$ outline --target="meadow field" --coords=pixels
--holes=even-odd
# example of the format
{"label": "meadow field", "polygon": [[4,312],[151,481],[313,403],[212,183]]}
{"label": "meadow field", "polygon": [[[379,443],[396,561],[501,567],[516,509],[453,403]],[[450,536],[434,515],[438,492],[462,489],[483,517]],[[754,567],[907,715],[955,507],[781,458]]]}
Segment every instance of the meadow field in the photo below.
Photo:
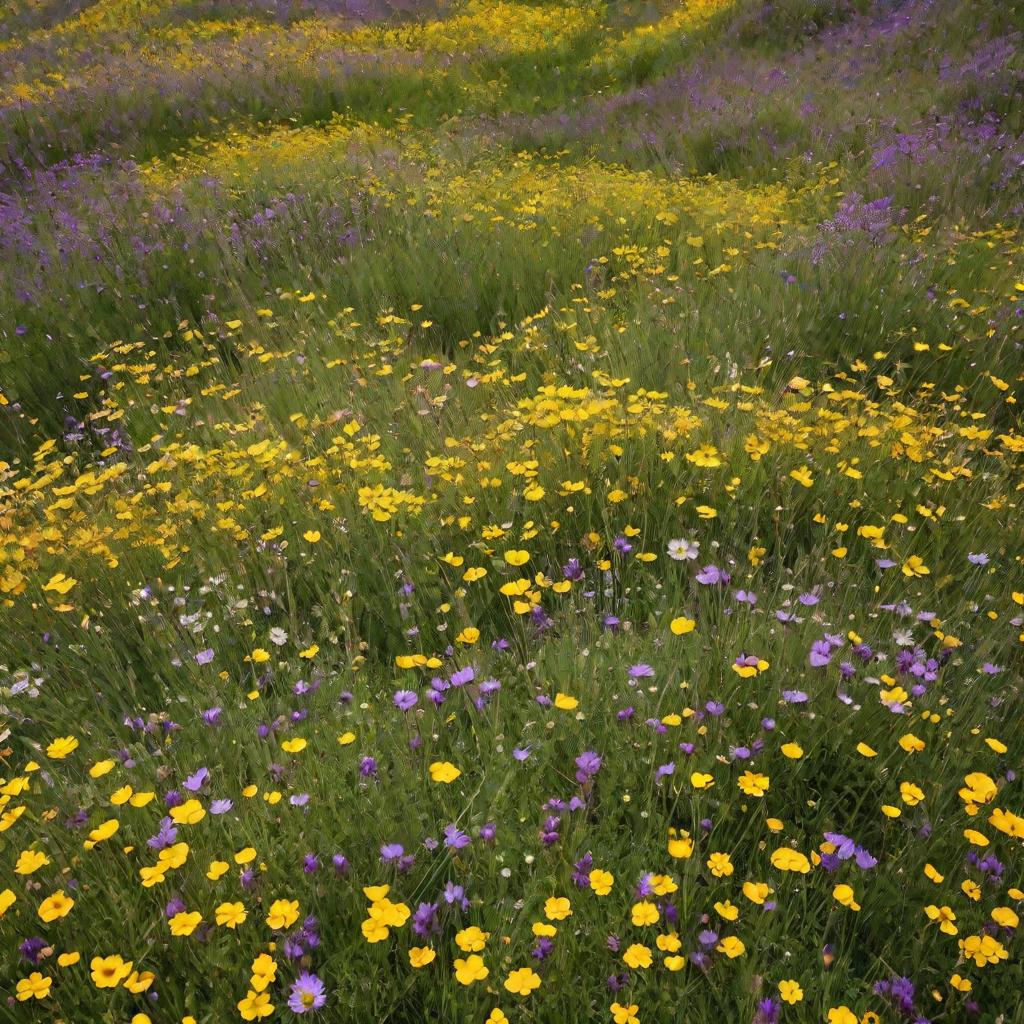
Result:
{"label": "meadow field", "polygon": [[0,1021],[48,1024],[201,1024],[304,1019],[342,1024],[1022,1024],[1024,1016],[1024,245],[1024,3],[1011,0],[8,0],[0,6]]}

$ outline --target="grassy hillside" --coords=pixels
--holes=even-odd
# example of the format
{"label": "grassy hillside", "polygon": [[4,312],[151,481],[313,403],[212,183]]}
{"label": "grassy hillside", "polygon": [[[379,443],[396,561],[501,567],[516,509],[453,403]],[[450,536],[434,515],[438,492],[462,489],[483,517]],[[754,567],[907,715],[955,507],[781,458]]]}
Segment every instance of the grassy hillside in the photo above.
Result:
{"label": "grassy hillside", "polygon": [[992,0],[709,0],[596,3],[583,0],[11,0],[0,15],[0,996],[0,1020],[120,1024],[278,1020],[556,1024],[1022,1021],[1024,877],[1024,425],[1024,6]]}

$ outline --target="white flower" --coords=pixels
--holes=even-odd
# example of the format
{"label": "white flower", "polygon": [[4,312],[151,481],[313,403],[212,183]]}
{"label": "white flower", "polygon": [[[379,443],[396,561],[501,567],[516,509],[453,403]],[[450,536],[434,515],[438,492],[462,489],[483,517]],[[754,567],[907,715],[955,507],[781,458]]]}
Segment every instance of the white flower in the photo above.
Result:
{"label": "white flower", "polygon": [[699,542],[680,539],[674,539],[669,541],[667,550],[670,558],[677,561],[694,560],[698,557],[700,545]]}
{"label": "white flower", "polygon": [[286,631],[279,627],[275,627],[270,630],[269,637],[270,641],[275,645],[279,647],[283,646],[288,641],[288,635]]}

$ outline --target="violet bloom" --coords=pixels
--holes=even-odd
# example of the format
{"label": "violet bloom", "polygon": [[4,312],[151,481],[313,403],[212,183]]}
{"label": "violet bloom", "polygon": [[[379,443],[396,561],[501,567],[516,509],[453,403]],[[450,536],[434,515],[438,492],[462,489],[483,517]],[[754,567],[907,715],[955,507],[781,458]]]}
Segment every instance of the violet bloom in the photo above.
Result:
{"label": "violet bloom", "polygon": [[475,669],[471,666],[467,666],[453,673],[450,678],[451,685],[454,687],[459,687],[467,684],[471,682],[475,679]]}
{"label": "violet bloom", "polygon": [[575,759],[575,763],[577,768],[576,779],[581,785],[585,783],[600,770],[602,762],[601,756],[595,752],[591,751],[586,751]]}
{"label": "violet bloom", "polygon": [[714,565],[707,565],[698,572],[695,577],[696,581],[703,585],[709,585],[728,584],[731,578],[730,574]]}
{"label": "violet bloom", "polygon": [[404,855],[404,848],[401,844],[393,843],[381,845],[380,852],[382,862],[386,864],[396,861]]}
{"label": "violet bloom", "polygon": [[445,846],[455,850],[461,850],[472,843],[469,835],[462,831],[453,823],[446,826],[443,831],[445,838]]}
{"label": "violet bloom", "polygon": [[579,560],[575,558],[571,558],[562,569],[565,579],[575,582],[582,580],[584,575]]}
{"label": "violet bloom", "polygon": [[415,692],[408,690],[398,690],[393,696],[393,701],[396,707],[405,712],[410,711],[418,702],[418,697]]}
{"label": "violet bloom", "polygon": [[453,906],[458,906],[460,910],[465,911],[469,909],[470,903],[468,899],[465,895],[464,887],[453,883],[448,881],[443,892],[443,898],[446,904]]}
{"label": "violet bloom", "polygon": [[210,648],[195,653],[195,660],[198,665],[206,665],[213,661],[215,651],[211,648]]}
{"label": "violet bloom", "polygon": [[303,971],[292,985],[288,1003],[289,1008],[296,1014],[303,1014],[321,1009],[326,1003],[326,991],[323,981],[316,975]]}

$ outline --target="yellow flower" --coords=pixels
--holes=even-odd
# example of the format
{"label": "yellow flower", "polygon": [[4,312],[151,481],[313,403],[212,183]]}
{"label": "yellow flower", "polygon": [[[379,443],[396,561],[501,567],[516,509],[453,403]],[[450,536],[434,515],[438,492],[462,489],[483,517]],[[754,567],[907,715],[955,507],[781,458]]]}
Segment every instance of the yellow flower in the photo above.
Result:
{"label": "yellow flower", "polygon": [[572,913],[571,905],[569,899],[564,897],[550,897],[546,900],[544,908],[545,915],[549,920],[556,921],[566,920]]}
{"label": "yellow flower", "polygon": [[725,877],[730,876],[735,872],[729,854],[722,852],[714,852],[710,854],[706,863],[709,870],[714,877]]}
{"label": "yellow flower", "polygon": [[767,898],[774,891],[766,883],[760,882],[747,881],[743,883],[742,891],[745,897],[752,902],[758,905],[763,905]]}
{"label": "yellow flower", "polygon": [[25,1001],[34,998],[40,1001],[49,995],[52,984],[52,978],[43,976],[40,972],[34,971],[26,978],[19,980],[16,986],[16,996],[19,1001]]}
{"label": "yellow flower", "polygon": [[69,592],[79,582],[75,578],[66,576],[64,573],[55,573],[42,588],[44,592],[54,592],[63,596]]}
{"label": "yellow flower", "polygon": [[789,759],[796,760],[801,758],[804,753],[803,749],[797,742],[789,742],[782,745],[780,750],[783,755]]}
{"label": "yellow flower", "polygon": [[674,636],[682,636],[692,632],[695,628],[696,624],[695,620],[682,616],[671,619],[670,626],[670,630]]}
{"label": "yellow flower", "polygon": [[613,1019],[613,1024],[640,1024],[640,1020],[637,1015],[639,1010],[638,1004],[633,1004],[623,1005],[616,1002],[611,1005],[610,1009]]}
{"label": "yellow flower", "polygon": [[38,916],[46,923],[65,917],[75,905],[75,900],[67,895],[61,889],[45,899],[38,908]]}
{"label": "yellow flower", "polygon": [[921,577],[929,574],[930,570],[919,556],[914,555],[909,557],[902,565],[902,573],[908,577]]}
{"label": "yellow flower", "polygon": [[732,922],[736,920],[739,916],[739,909],[728,900],[724,902],[720,901],[716,901],[714,905],[715,910],[724,920]]}
{"label": "yellow flower", "polygon": [[63,968],[75,965],[81,960],[81,955],[79,951],[72,951],[58,955],[57,961],[59,966]]}
{"label": "yellow flower", "polygon": [[264,991],[275,979],[277,971],[277,963],[268,953],[261,953],[251,962],[251,972],[250,987],[259,992]]}
{"label": "yellow flower", "polygon": [[588,880],[591,888],[597,896],[606,896],[611,892],[614,881],[614,877],[610,872],[600,869],[594,869],[589,873]]}
{"label": "yellow flower", "polygon": [[409,959],[412,967],[417,969],[425,967],[434,961],[436,957],[436,951],[432,948],[428,946],[422,947],[411,947],[409,951]]}
{"label": "yellow flower", "polygon": [[865,743],[861,742],[857,744],[856,749],[857,753],[866,758],[872,758],[876,756],[878,752]]}
{"label": "yellow flower", "polygon": [[482,958],[476,954],[472,954],[465,959],[459,958],[455,959],[454,963],[456,980],[465,987],[487,978],[489,971]]}
{"label": "yellow flower", "polygon": [[687,859],[692,855],[694,846],[692,838],[685,832],[679,833],[674,829],[670,829],[667,850],[670,856],[676,859]]}
{"label": "yellow flower", "polygon": [[192,825],[196,824],[206,816],[206,812],[199,799],[191,798],[181,804],[171,808],[170,815],[175,824],[185,824]]}
{"label": "yellow flower", "polygon": [[49,859],[42,851],[26,850],[21,852],[15,863],[14,870],[16,874],[25,875],[30,874],[42,867],[50,863]]}
{"label": "yellow flower", "polygon": [[726,936],[716,946],[717,951],[725,954],[728,958],[732,959],[741,956],[745,951],[745,945],[738,937],[732,936]]}
{"label": "yellow flower", "polygon": [[251,661],[255,663],[263,663],[270,660],[270,656],[269,652],[261,648],[256,648],[251,652],[250,657]]}
{"label": "yellow flower", "polygon": [[187,936],[191,935],[202,921],[202,917],[201,913],[197,911],[189,912],[182,911],[170,918],[168,922],[172,936]]}
{"label": "yellow flower", "polygon": [[295,737],[281,742],[281,747],[284,752],[293,754],[302,752],[307,746],[307,739],[300,737]]}
{"label": "yellow flower", "polygon": [[429,770],[432,781],[436,783],[450,784],[460,777],[462,771],[449,761],[442,762],[434,762],[429,766]]}
{"label": "yellow flower", "polygon": [[780,870],[807,874],[811,870],[811,866],[806,856],[800,852],[787,847],[782,847],[773,852],[770,859],[773,866]]}
{"label": "yellow flower", "polygon": [[241,902],[224,902],[215,908],[215,920],[217,925],[233,929],[246,920],[247,914]]}
{"label": "yellow flower", "polygon": [[856,901],[854,891],[852,887],[846,884],[837,884],[833,890],[833,898],[842,905],[854,911],[858,911],[862,908]]}
{"label": "yellow flower", "polygon": [[992,918],[999,926],[1007,928],[1017,928],[1019,924],[1019,916],[1011,907],[997,907],[992,910]]}
{"label": "yellow flower", "polygon": [[915,784],[908,781],[905,781],[900,783],[900,792],[903,802],[912,807],[923,801],[925,797],[924,792]]}
{"label": "yellow flower", "polygon": [[455,937],[456,945],[464,952],[479,952],[483,950],[487,940],[490,936],[490,932],[484,932],[478,927],[473,925],[459,931]]}
{"label": "yellow flower", "polygon": [[155,978],[155,974],[150,971],[133,971],[123,984],[126,989],[134,994],[140,994],[150,988]]}
{"label": "yellow flower", "polygon": [[828,1009],[827,1018],[828,1024],[859,1024],[859,1020],[856,1014],[846,1005]]}
{"label": "yellow flower", "polygon": [[578,707],[578,700],[570,695],[560,692],[555,696],[554,705],[557,709],[569,711],[574,710]]}
{"label": "yellow flower", "polygon": [[206,877],[214,882],[228,872],[230,866],[226,861],[215,860],[210,863],[208,871],[206,873]]}
{"label": "yellow flower", "polygon": [[631,919],[634,926],[641,927],[654,924],[659,920],[659,912],[656,906],[652,903],[648,901],[642,901],[633,905],[631,913]]}
{"label": "yellow flower", "polygon": [[690,777],[690,783],[693,788],[698,790],[711,789],[714,785],[714,777],[707,773],[693,772]]}
{"label": "yellow flower", "polygon": [[798,981],[790,979],[779,982],[778,986],[780,998],[785,1002],[792,1005],[800,1002],[803,998],[804,994],[803,990]]}
{"label": "yellow flower", "polygon": [[271,905],[266,918],[266,924],[273,930],[283,930],[289,928],[297,919],[299,915],[299,904],[297,900],[277,899]]}
{"label": "yellow flower", "polygon": [[516,567],[523,565],[529,560],[530,556],[528,551],[522,550],[510,550],[505,552],[504,557],[505,561],[510,565]]}
{"label": "yellow flower", "polygon": [[321,534],[320,531],[310,529],[304,532],[303,537],[304,540],[311,544],[315,544],[319,542],[321,538]]}
{"label": "yellow flower", "polygon": [[511,972],[504,982],[505,989],[513,994],[525,997],[541,985],[541,979],[530,967],[524,967]]}
{"label": "yellow flower", "polygon": [[745,771],[738,781],[738,786],[745,795],[758,798],[763,797],[770,787],[769,777],[765,775],[749,771]]}
{"label": "yellow flower", "polygon": [[1008,959],[1008,952],[1000,942],[990,935],[983,934],[970,936],[958,942],[962,953],[966,958],[974,960],[976,966],[981,967]]}
{"label": "yellow flower", "polygon": [[76,749],[79,747],[79,741],[72,736],[58,738],[52,741],[47,748],[47,755],[52,759],[64,759]]}
{"label": "yellow flower", "polygon": [[125,962],[119,955],[113,954],[105,957],[94,956],[90,962],[91,978],[97,988],[116,988],[132,973],[133,961]]}
{"label": "yellow flower", "polygon": [[632,944],[627,949],[623,955],[623,959],[627,966],[633,969],[646,969],[650,967],[653,961],[651,950],[647,946],[640,944]]}
{"label": "yellow flower", "polygon": [[264,991],[260,993],[250,989],[245,998],[237,1003],[237,1008],[243,1020],[248,1021],[254,1021],[272,1015],[275,1007],[270,1003],[270,995]]}
{"label": "yellow flower", "polygon": [[953,923],[956,919],[956,915],[949,906],[938,906],[933,904],[925,907],[924,912],[930,921],[939,923],[940,929],[943,933],[950,935],[955,935],[959,932],[957,926]]}

